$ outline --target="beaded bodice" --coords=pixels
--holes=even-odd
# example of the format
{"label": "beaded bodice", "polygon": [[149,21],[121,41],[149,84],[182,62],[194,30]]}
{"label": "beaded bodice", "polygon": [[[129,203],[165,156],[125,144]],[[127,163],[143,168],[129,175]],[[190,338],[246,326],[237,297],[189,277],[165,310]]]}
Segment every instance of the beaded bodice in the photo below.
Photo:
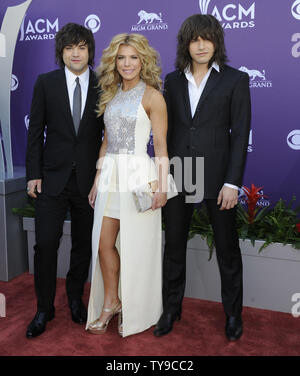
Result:
{"label": "beaded bodice", "polygon": [[143,97],[146,85],[141,79],[138,84],[133,88],[124,92],[120,86],[116,94],[106,107],[104,115],[104,119],[107,135],[107,153],[120,153],[135,154],[135,130],[137,119],[138,109]]}

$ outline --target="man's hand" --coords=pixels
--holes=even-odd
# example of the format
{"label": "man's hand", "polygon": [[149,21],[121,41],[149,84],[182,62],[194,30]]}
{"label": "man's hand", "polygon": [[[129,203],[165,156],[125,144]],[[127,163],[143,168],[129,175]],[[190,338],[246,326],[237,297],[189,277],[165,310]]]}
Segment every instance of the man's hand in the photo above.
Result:
{"label": "man's hand", "polygon": [[35,198],[37,198],[36,192],[41,193],[42,179],[34,179],[36,180],[32,180],[28,181],[27,186],[27,193],[30,197]]}
{"label": "man's hand", "polygon": [[219,193],[217,203],[219,205],[221,204],[220,210],[230,209],[233,208],[237,205],[238,199],[238,190],[236,189],[225,186],[223,186]]}

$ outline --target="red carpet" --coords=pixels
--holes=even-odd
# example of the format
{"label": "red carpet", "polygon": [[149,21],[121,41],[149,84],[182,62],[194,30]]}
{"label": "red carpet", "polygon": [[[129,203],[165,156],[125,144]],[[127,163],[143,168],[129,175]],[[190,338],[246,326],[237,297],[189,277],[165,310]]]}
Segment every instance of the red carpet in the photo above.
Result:
{"label": "red carpet", "polygon": [[[258,356],[293,355],[300,355],[300,318],[295,318],[289,314],[244,307],[243,315],[244,321],[244,333],[241,339],[235,343],[229,343],[226,339],[224,333],[224,315],[222,305],[218,303],[188,298],[184,298],[183,311],[181,321],[175,323],[174,330],[167,336],[160,338],[153,337],[152,328],[140,334],[124,338],[119,337],[117,330],[117,317],[112,321],[105,335],[92,335],[86,332],[83,327],[71,321],[65,290],[65,283],[64,279],[58,279],[56,301],[56,318],[48,323],[46,332],[38,338],[28,340],[25,336],[26,327],[34,316],[36,304],[32,275],[26,273],[9,282],[0,282],[0,292],[6,296],[6,318],[0,318],[0,355],[30,356],[34,355],[89,356],[99,355],[114,356],[175,356],[232,355],[243,356],[254,355]],[[84,300],[87,304],[89,284],[87,284]]]}

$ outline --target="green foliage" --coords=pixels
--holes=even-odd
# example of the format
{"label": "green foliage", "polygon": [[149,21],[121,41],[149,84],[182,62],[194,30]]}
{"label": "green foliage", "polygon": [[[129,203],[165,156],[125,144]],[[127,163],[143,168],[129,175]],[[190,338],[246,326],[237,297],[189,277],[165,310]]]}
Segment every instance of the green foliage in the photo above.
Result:
{"label": "green foliage", "polygon": [[213,251],[215,244],[213,230],[211,224],[209,223],[209,219],[207,211],[205,206],[201,205],[199,208],[195,208],[193,213],[188,239],[192,238],[197,234],[201,235],[202,239],[206,239],[207,244],[209,248],[209,260],[211,259]]}
{"label": "green foliage", "polygon": [[[35,216],[35,199],[30,197],[31,196],[27,196],[27,202],[24,207],[18,208],[13,208],[12,211],[13,213],[22,217],[34,218]],[[71,216],[69,210],[66,215],[65,220],[70,220]]]}
{"label": "green foliage", "polygon": [[[296,198],[294,195],[290,202],[280,199],[274,207],[256,208],[254,221],[250,224],[248,212],[239,202],[237,208],[237,227],[240,240],[250,239],[253,246],[256,240],[261,240],[265,241],[258,251],[260,252],[270,244],[276,242],[286,244],[290,244],[296,249],[300,249],[300,233],[298,229],[300,226],[300,204],[296,205]],[[205,204],[202,203],[194,209],[189,234],[189,239],[193,238],[197,233],[206,240],[209,250],[209,259],[211,259],[212,254],[215,244],[213,232],[209,219]],[[29,197],[27,203],[23,208],[16,208],[12,209],[14,213],[22,217],[35,217],[35,200]],[[70,213],[68,213],[66,219],[70,219]]]}
{"label": "green foliage", "polygon": [[252,245],[258,239],[265,241],[259,252],[270,244],[276,242],[287,244],[291,244],[296,249],[300,249],[300,234],[297,227],[297,223],[299,223],[300,204],[295,207],[296,199],[294,195],[289,203],[282,199],[279,200],[274,207],[261,209],[257,214],[252,225],[247,221],[243,207],[239,203],[238,210],[238,224],[240,238],[244,239],[247,238],[251,239]]}
{"label": "green foliage", "polygon": [[13,208],[12,211],[13,213],[22,217],[28,217],[32,218],[35,217],[35,203],[34,199],[28,196],[27,197],[27,202],[25,206],[21,208]]}
{"label": "green foliage", "polygon": [[[300,233],[297,227],[300,221],[300,205],[295,206],[296,199],[294,196],[289,203],[281,198],[274,207],[257,208],[252,225],[249,221],[248,211],[238,202],[237,211],[237,226],[239,238],[244,240],[249,238],[254,246],[256,240],[263,240],[264,244],[260,247],[259,252],[272,243],[277,242],[285,244],[290,244],[296,249],[300,249]],[[210,259],[214,246],[214,238],[212,228],[210,224],[206,208],[204,204],[194,209],[189,236],[189,240],[197,234],[206,239],[210,252]]]}

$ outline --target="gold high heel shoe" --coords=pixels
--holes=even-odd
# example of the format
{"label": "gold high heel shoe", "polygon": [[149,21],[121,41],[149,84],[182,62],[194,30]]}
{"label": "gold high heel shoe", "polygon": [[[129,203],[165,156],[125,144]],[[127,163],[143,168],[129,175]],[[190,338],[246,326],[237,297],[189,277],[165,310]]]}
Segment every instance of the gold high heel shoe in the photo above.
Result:
{"label": "gold high heel shoe", "polygon": [[88,326],[88,331],[93,334],[103,334],[105,333],[109,323],[113,317],[117,314],[121,312],[122,306],[120,300],[114,307],[110,308],[103,308],[102,311],[105,312],[110,313],[110,314],[106,320],[107,321],[100,321],[99,318],[93,322]]}

